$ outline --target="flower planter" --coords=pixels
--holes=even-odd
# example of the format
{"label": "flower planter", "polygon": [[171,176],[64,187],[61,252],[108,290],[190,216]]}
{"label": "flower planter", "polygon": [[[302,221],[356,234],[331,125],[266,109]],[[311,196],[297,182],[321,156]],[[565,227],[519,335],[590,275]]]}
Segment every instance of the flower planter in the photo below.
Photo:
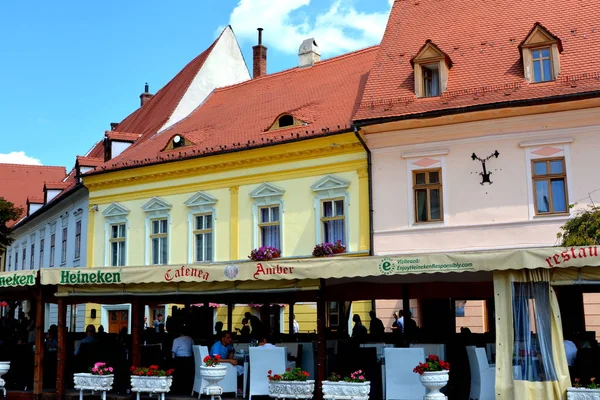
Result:
{"label": "flower planter", "polygon": [[111,390],[114,380],[114,375],[94,375],[90,373],[74,373],[74,388],[78,390],[107,391]]}
{"label": "flower planter", "polygon": [[327,381],[323,381],[322,384],[323,399],[337,399],[341,400],[346,399],[351,400],[365,400],[369,399],[370,387],[370,381],[362,382],[347,382],[341,381],[337,382]]}
{"label": "flower planter", "polygon": [[269,396],[273,398],[282,399],[312,399],[314,390],[314,380],[309,380],[305,381],[269,381]]}
{"label": "flower planter", "polygon": [[224,379],[227,373],[227,365],[218,365],[216,366],[200,366],[200,374],[204,380],[208,381],[208,385],[203,389],[206,394],[218,393],[222,393],[222,388],[217,384]]}
{"label": "flower planter", "polygon": [[567,400],[600,400],[600,389],[575,388],[573,387],[567,389]]}
{"label": "flower planter", "polygon": [[8,361],[2,361],[4,362],[0,362],[0,390],[2,390],[5,398],[6,396],[6,389],[4,388],[5,382],[1,377],[7,373],[9,371],[10,367],[10,362]]}
{"label": "flower planter", "polygon": [[447,397],[442,393],[439,390],[446,386],[449,379],[449,370],[444,370],[442,371],[433,371],[425,372],[420,376],[420,380],[423,385],[428,389],[428,393],[424,396],[424,400],[428,400],[447,399]]}
{"label": "flower planter", "polygon": [[131,382],[132,392],[136,392],[137,396],[137,400],[140,400],[140,392],[153,393],[161,393],[161,399],[164,400],[165,396],[165,393],[169,392],[172,384],[172,376],[141,376],[131,375]]}

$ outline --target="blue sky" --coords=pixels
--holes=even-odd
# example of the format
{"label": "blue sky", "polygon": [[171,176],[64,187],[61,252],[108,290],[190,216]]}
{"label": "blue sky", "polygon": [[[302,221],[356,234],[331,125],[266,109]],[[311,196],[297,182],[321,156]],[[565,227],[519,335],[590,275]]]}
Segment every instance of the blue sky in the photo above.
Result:
{"label": "blue sky", "polygon": [[263,42],[268,48],[268,73],[296,66],[298,47],[303,39],[315,36],[324,58],[378,43],[385,28],[392,0],[182,0],[175,2],[154,0],[54,1],[25,1],[9,0],[0,2],[0,154],[0,162],[35,163],[73,167],[76,155],[83,155],[101,138],[112,122],[118,122],[139,107],[139,95],[143,90],[144,83],[148,81],[152,94],[165,84],[188,62],[210,45],[224,26],[231,24],[247,62],[251,62],[251,47],[256,41],[256,27],[264,27]]}

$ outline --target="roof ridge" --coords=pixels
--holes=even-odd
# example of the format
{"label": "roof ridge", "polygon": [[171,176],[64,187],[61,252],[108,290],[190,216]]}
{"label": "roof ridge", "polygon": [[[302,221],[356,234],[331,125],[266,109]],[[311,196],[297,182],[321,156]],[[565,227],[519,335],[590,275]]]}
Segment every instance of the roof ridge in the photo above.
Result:
{"label": "roof ridge", "polygon": [[[258,82],[272,77],[284,75],[292,72],[298,70],[309,70],[305,67],[300,67],[296,66],[296,67],[289,68],[281,71],[269,74],[264,75],[257,78],[253,78],[246,81],[235,84],[214,89],[213,92],[218,92],[228,90],[234,88],[240,87],[240,86],[254,82]],[[356,50],[316,62],[311,68],[315,68],[320,66],[352,56],[371,51],[378,49],[380,45],[379,44]]]}
{"label": "roof ridge", "polygon": [[32,168],[30,167],[43,168],[61,168],[66,170],[66,167],[62,166],[41,165],[29,164],[24,164],[6,163],[0,163],[0,166],[6,166],[23,167]]}

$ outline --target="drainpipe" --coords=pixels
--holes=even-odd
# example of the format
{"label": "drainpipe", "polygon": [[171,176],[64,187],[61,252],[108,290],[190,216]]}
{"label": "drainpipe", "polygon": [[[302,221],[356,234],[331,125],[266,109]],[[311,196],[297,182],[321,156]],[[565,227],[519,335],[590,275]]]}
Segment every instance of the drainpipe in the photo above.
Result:
{"label": "drainpipe", "polygon": [[369,207],[369,230],[370,234],[369,241],[369,254],[371,257],[374,253],[374,240],[373,217],[373,212],[372,179],[372,171],[371,152],[367,145],[361,136],[358,128],[356,125],[352,125],[356,137],[366,152],[367,156],[368,180]]}

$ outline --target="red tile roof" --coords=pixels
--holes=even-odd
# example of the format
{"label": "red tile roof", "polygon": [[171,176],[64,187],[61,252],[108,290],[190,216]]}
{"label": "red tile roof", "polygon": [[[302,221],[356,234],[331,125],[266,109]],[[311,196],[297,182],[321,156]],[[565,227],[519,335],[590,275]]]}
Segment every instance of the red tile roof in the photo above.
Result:
{"label": "red tile roof", "polygon": [[[313,67],[295,68],[215,90],[198,109],[174,126],[146,140],[140,142],[106,164],[106,169],[123,168],[209,154],[285,141],[303,137],[315,136],[351,128],[353,114],[360,98],[360,94],[377,51],[377,46],[376,46],[315,63]],[[307,122],[307,126],[297,126],[267,131],[281,113],[290,113],[299,120]],[[162,151],[176,133],[195,144],[168,151]]]}
{"label": "red tile roof", "polygon": [[135,142],[141,135],[142,134],[116,131],[106,131],[105,133],[105,137],[111,140],[127,142]]}
{"label": "red tile roof", "polygon": [[90,167],[96,167],[104,163],[104,158],[96,157],[77,156],[76,161],[79,166]]}
{"label": "red tile roof", "polygon": [[16,164],[0,164],[0,196],[11,202],[16,206],[22,208],[26,212],[28,197],[43,197],[43,188],[45,182],[54,181],[59,181],[65,178],[66,174],[66,170],[64,167],[24,165]]}
{"label": "red tile roof", "polygon": [[44,202],[44,197],[30,196],[27,198],[27,204],[43,204]]}
{"label": "red tile roof", "polygon": [[[482,105],[596,91],[600,89],[600,8],[595,1],[564,0],[560,2],[499,0],[495,1],[467,0],[396,0],[376,59],[373,65],[355,121],[402,116]],[[519,46],[537,22],[562,41],[563,50],[560,56],[561,71],[558,79],[553,82],[530,84],[525,80]],[[417,99],[414,94],[414,76],[410,61],[427,40],[431,40],[452,59],[453,65],[449,72],[447,91],[441,97]]]}
{"label": "red tile roof", "polygon": [[62,182],[45,182],[44,187],[47,190],[58,190],[58,189],[62,190],[68,187],[69,185],[69,183],[68,182],[64,182],[60,181]]}

